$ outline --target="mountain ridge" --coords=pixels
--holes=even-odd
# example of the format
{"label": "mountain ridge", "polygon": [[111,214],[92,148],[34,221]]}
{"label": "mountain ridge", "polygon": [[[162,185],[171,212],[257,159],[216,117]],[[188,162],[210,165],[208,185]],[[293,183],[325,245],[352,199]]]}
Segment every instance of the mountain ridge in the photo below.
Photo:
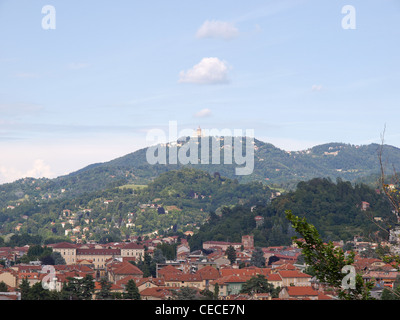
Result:
{"label": "mountain ridge", "polygon": [[[356,182],[361,179],[373,183],[380,171],[378,153],[381,145],[374,143],[366,145],[354,145],[346,143],[334,142],[322,144],[300,151],[286,151],[279,148],[270,143],[254,139],[254,169],[251,175],[239,176],[235,175],[236,164],[216,164],[191,164],[185,165],[179,164],[149,164],[146,160],[146,153],[149,147],[143,148],[106,162],[94,163],[68,174],[51,179],[47,178],[24,178],[13,182],[0,185],[0,206],[4,206],[7,202],[39,194],[43,197],[74,197],[84,193],[127,184],[147,184],[162,173],[184,167],[190,167],[206,171],[211,174],[217,172],[222,176],[232,179],[236,179],[241,183],[253,181],[259,181],[268,185],[278,185],[288,189],[295,187],[299,181],[303,181],[318,177],[340,178],[352,182]],[[400,167],[400,149],[390,145],[383,145],[384,160],[396,167]],[[226,141],[224,136],[221,141],[222,149]]]}

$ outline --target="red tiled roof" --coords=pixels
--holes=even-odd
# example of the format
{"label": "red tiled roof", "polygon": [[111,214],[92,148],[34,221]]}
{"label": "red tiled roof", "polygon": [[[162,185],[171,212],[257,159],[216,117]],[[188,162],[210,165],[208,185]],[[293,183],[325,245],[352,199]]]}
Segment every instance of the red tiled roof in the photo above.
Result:
{"label": "red tiled roof", "polygon": [[120,255],[120,249],[105,249],[101,248],[103,249],[77,249],[77,255]]}
{"label": "red tiled roof", "polygon": [[124,249],[144,249],[144,246],[133,242],[131,242],[126,244],[121,248]]}
{"label": "red tiled roof", "polygon": [[178,276],[180,281],[189,282],[201,282],[203,280],[201,276],[202,275],[196,274],[183,274]]}
{"label": "red tiled roof", "polygon": [[281,270],[278,272],[282,278],[312,278],[310,275],[303,273],[299,271],[287,270]]}
{"label": "red tiled roof", "polygon": [[318,291],[314,290],[311,286],[290,286],[286,288],[289,295],[290,296],[318,296]]}
{"label": "red tiled roof", "polygon": [[282,264],[279,266],[274,269],[276,270],[297,270],[295,266],[293,264],[289,263],[285,263],[283,264]]}
{"label": "red tiled roof", "polygon": [[139,268],[128,262],[120,262],[122,263],[115,264],[112,266],[113,272],[114,274],[125,275],[143,275],[143,273]]}
{"label": "red tiled roof", "polygon": [[220,277],[221,277],[221,275],[219,271],[215,268],[210,266],[207,266],[200,269],[195,273],[198,274],[199,274],[203,280],[214,280]]}
{"label": "red tiled roof", "polygon": [[230,245],[234,246],[241,245],[241,243],[235,243],[220,241],[206,241],[202,244],[206,244],[221,245]]}
{"label": "red tiled roof", "polygon": [[327,295],[322,293],[318,293],[318,300],[333,300],[333,298]]}
{"label": "red tiled roof", "polygon": [[175,267],[170,265],[169,265],[160,269],[158,272],[159,275],[165,275],[170,273],[177,274],[182,274],[182,271],[181,271]]}
{"label": "red tiled roof", "polygon": [[161,299],[165,299],[170,296],[172,295],[172,294],[169,288],[158,287],[154,287],[152,288],[147,288],[143,290],[140,294],[143,297],[153,297]]}
{"label": "red tiled roof", "polygon": [[270,269],[264,268],[251,267],[247,268],[238,269],[230,268],[232,269],[225,268],[227,269],[221,269],[220,274],[221,272],[221,276],[233,275],[244,276],[254,276],[258,274],[263,274],[265,275],[270,273],[271,271]]}
{"label": "red tiled roof", "polygon": [[[172,273],[165,273],[163,277],[165,281],[179,281],[177,282],[186,281],[190,281],[192,275],[191,274],[187,274],[179,273],[180,274]],[[199,278],[200,278],[200,276],[196,276]],[[198,280],[193,280],[196,281]]]}
{"label": "red tiled roof", "polygon": [[70,249],[77,248],[77,246],[73,244],[66,242],[61,242],[59,243],[46,245],[53,248],[62,249]]}
{"label": "red tiled roof", "polygon": [[279,274],[271,273],[273,274],[268,274],[266,278],[267,278],[268,281],[282,281],[282,279],[280,275]]}
{"label": "red tiled roof", "polygon": [[[111,284],[111,286],[110,290],[112,291],[123,290],[123,287],[120,286],[116,284]],[[101,283],[98,281],[96,281],[95,284],[95,290],[101,290]]]}
{"label": "red tiled roof", "polygon": [[243,283],[251,279],[251,276],[247,276],[243,275],[240,276],[236,275],[228,275],[217,279],[211,282],[211,284],[215,284],[218,283],[219,285],[229,283]]}

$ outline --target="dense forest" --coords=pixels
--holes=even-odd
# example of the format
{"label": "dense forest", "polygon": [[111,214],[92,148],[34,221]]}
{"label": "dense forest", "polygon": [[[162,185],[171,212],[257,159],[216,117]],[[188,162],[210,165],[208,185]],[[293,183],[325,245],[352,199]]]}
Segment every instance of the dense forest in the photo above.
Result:
{"label": "dense forest", "polygon": [[[388,225],[394,225],[396,220],[389,203],[385,197],[376,190],[363,184],[353,186],[350,182],[346,182],[339,179],[335,182],[325,178],[316,178],[309,181],[299,183],[295,191],[289,192],[266,203],[254,202],[247,205],[239,205],[232,208],[224,208],[219,215],[212,213],[209,221],[200,228],[199,232],[190,239],[190,244],[195,248],[201,248],[203,242],[208,240],[241,242],[241,235],[253,234],[256,246],[290,245],[292,236],[296,235],[284,214],[286,210],[290,210],[299,217],[306,217],[307,221],[315,226],[325,241],[334,240],[352,240],[355,235],[361,236],[369,240],[375,240],[377,236],[387,238],[388,234],[381,231],[371,219],[376,218],[380,219]],[[263,216],[263,224],[256,226],[255,216]],[[362,202],[368,202],[369,206],[364,212],[362,207]]]}

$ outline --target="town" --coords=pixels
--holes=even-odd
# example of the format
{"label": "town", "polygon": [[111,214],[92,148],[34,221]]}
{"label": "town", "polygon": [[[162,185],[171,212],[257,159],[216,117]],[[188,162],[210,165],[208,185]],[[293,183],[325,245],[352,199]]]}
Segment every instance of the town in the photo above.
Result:
{"label": "town", "polygon": [[[132,237],[129,242],[117,242],[103,244],[93,243],[77,244],[66,242],[47,244],[48,248],[62,258],[62,264],[44,265],[39,261],[31,261],[27,263],[17,262],[29,252],[30,246],[0,248],[0,292],[0,300],[24,300],[23,294],[20,289],[24,282],[31,288],[38,286],[60,292],[71,280],[89,278],[93,283],[93,291],[88,299],[101,299],[105,285],[108,284],[107,299],[124,299],[129,284],[135,283],[138,294],[134,299],[149,300],[178,300],[185,295],[194,299],[235,300],[336,300],[337,296],[334,290],[307,273],[307,265],[301,261],[301,251],[294,242],[291,246],[262,247],[254,247],[254,239],[252,235],[244,235],[240,243],[209,241],[203,242],[203,250],[191,251],[187,239],[176,236],[159,237],[143,240],[138,237]],[[371,258],[364,253],[390,243],[375,243],[365,242],[355,237],[351,244],[356,254],[354,266],[357,272],[361,273],[365,282],[374,281],[375,285],[371,294],[378,299],[385,288],[392,288],[400,275],[394,264],[387,263],[377,258]],[[139,268],[146,259],[154,259],[161,254],[161,245],[176,248],[174,260],[161,259],[155,266],[155,274],[147,274]],[[257,290],[245,290],[253,280],[266,281],[272,289],[268,292],[257,292]],[[343,248],[346,244],[334,241],[335,246]]]}

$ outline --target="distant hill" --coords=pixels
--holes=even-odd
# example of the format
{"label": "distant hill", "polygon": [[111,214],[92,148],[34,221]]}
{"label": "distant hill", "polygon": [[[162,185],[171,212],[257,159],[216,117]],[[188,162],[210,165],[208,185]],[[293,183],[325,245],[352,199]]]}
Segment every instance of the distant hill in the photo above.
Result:
{"label": "distant hill", "polygon": [[[78,237],[85,233],[86,239],[100,241],[107,238],[107,241],[120,241],[131,235],[143,235],[155,232],[161,233],[171,231],[178,232],[191,231],[202,224],[208,219],[210,211],[218,211],[223,206],[233,206],[239,203],[245,204],[251,201],[268,201],[271,196],[271,190],[259,182],[240,184],[236,181],[202,171],[189,168],[185,168],[178,170],[173,170],[163,173],[153,181],[146,186],[128,185],[88,193],[72,198],[44,200],[36,200],[31,197],[20,201],[12,207],[0,209],[0,234],[8,234],[14,232],[17,226],[19,233],[39,235],[45,238],[63,238],[66,232],[71,235],[75,232]],[[79,231],[72,231],[76,227],[80,227]]]}
{"label": "distant hill", "polygon": [[[333,179],[339,178],[353,182],[360,181],[372,185],[376,180],[379,171],[378,150],[381,145],[373,144],[358,146],[341,143],[330,143],[317,146],[303,151],[287,152],[272,145],[256,139],[254,141],[254,170],[252,174],[240,176],[235,174],[236,164],[224,164],[223,152],[225,145],[225,138],[219,138],[221,145],[220,154],[221,164],[190,164],[185,166],[205,171],[211,174],[217,172],[222,176],[232,179],[236,179],[241,183],[257,181],[270,185],[279,185],[287,189],[295,187],[299,181],[305,181],[317,177],[329,177]],[[184,167],[182,164],[169,164],[169,159],[167,151],[167,164],[149,164],[146,158],[147,147],[108,162],[92,164],[75,172],[53,179],[22,179],[12,183],[0,185],[0,207],[24,197],[65,198],[74,197],[89,192],[127,184],[147,184],[162,173]],[[393,164],[396,168],[400,168],[400,149],[385,144],[384,149],[384,155],[390,169]]]}
{"label": "distant hill", "polygon": [[[382,221],[384,226],[396,225],[396,218],[389,203],[384,195],[365,185],[352,186],[349,182],[339,180],[335,182],[325,178],[317,178],[304,182],[300,182],[296,190],[277,197],[267,204],[261,204],[251,203],[223,209],[220,215],[211,215],[209,221],[200,227],[199,231],[190,240],[191,248],[200,249],[205,240],[241,242],[241,235],[251,234],[254,236],[255,246],[266,246],[289,245],[291,241],[291,237],[297,235],[285,217],[285,210],[291,210],[295,215],[306,218],[308,223],[314,224],[324,241],[353,240],[353,236],[363,236],[366,240],[375,241],[378,237],[388,239],[388,233],[382,231],[371,219],[376,218]],[[256,216],[261,223],[257,226]],[[365,207],[361,206],[363,202],[367,203]]]}

